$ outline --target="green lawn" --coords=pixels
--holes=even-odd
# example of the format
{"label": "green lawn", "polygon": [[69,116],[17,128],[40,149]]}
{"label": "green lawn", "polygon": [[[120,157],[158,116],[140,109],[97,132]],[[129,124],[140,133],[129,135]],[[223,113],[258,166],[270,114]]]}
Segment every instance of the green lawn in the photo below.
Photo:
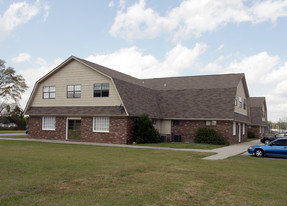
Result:
{"label": "green lawn", "polygon": [[0,138],[27,138],[30,136],[26,135],[5,135],[7,136],[3,135],[0,135]]}
{"label": "green lawn", "polygon": [[287,171],[287,159],[258,158],[247,156],[237,156],[224,160],[202,160],[201,158],[208,155],[207,153],[186,152],[123,148],[60,144],[0,140],[0,205],[107,205],[233,205],[286,205],[287,192],[286,187]]}
{"label": "green lawn", "polygon": [[25,130],[0,130],[0,134],[4,134],[15,133],[25,133]]}
{"label": "green lawn", "polygon": [[209,150],[218,148],[223,147],[225,146],[223,145],[217,145],[193,143],[181,143],[172,142],[168,143],[162,143],[144,144],[134,144],[137,146],[145,146],[162,147],[176,148],[193,149],[204,149]]}

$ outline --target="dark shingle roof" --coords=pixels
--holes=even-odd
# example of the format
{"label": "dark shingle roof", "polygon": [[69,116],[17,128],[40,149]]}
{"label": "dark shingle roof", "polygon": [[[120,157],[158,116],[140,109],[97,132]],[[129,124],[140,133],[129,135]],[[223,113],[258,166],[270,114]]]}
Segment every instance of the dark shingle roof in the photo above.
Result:
{"label": "dark shingle roof", "polygon": [[139,79],[82,59],[76,58],[80,61],[112,78],[120,95],[129,115],[132,116],[138,116],[144,113],[148,114],[153,118],[197,118],[238,119],[234,114],[234,100],[236,93],[236,89],[241,79],[244,78],[244,74],[205,75],[201,76],[175,77],[167,78]]}
{"label": "dark shingle roof", "polygon": [[234,97],[236,93],[236,88],[221,88],[219,89],[197,89],[179,90],[175,90],[163,91],[159,92],[159,99],[162,110],[162,116],[166,118],[207,118],[228,119],[232,119],[234,114]]}
{"label": "dark shingle roof", "polygon": [[239,74],[235,74],[213,75],[194,76],[182,77],[161,78],[147,79],[143,79],[142,81],[144,86],[154,89],[159,90],[171,90],[194,89],[204,89],[227,88],[237,87],[239,82],[244,76],[245,75],[241,73]]}
{"label": "dark shingle roof", "polygon": [[[107,76],[112,79],[127,111],[128,115],[133,116],[138,116],[144,113],[149,114],[151,118],[185,118],[194,119],[198,118],[223,119],[239,119],[234,112],[234,101],[237,87],[242,78],[245,82],[244,74],[233,74],[213,75],[178,77],[146,79],[139,79],[85,60],[76,57],[72,57],[65,62],[74,59]],[[115,114],[120,116],[118,107],[92,107],[94,108],[83,107],[78,110],[75,108],[69,107],[63,108],[59,107],[51,108],[46,107],[37,109],[32,107],[25,113],[30,114],[38,114],[43,111],[43,115],[52,113],[61,115],[74,113],[74,115],[100,115],[102,114],[111,115]]]}
{"label": "dark shingle roof", "polygon": [[266,104],[266,102],[265,97],[251,97],[249,98],[250,110],[251,124],[254,125],[263,126],[267,126],[267,122],[263,122],[262,119],[262,106],[263,108]]}
{"label": "dark shingle roof", "polygon": [[118,106],[107,106],[103,107],[30,107],[26,113],[28,115],[37,115],[58,116],[69,116],[73,115],[82,116],[101,116],[99,115],[108,116],[124,116],[126,115],[124,111]]}

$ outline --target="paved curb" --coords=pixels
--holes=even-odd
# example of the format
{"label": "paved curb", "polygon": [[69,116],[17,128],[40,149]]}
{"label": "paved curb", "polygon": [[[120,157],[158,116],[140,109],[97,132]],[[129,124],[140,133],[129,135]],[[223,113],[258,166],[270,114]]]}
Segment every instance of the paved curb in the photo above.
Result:
{"label": "paved curb", "polygon": [[64,144],[85,145],[103,146],[108,147],[132,148],[135,149],[149,149],[158,150],[179,151],[191,151],[196,152],[213,153],[217,153],[217,154],[202,158],[208,160],[220,160],[225,159],[232,156],[241,154],[247,151],[248,147],[255,145],[260,143],[259,140],[255,140],[250,142],[246,142],[228,146],[220,148],[210,150],[196,149],[192,149],[170,148],[161,147],[141,146],[132,145],[112,144],[99,143],[85,142],[75,142],[71,141],[51,140],[42,139],[22,138],[1,138],[0,136],[0,140],[21,141],[38,142],[49,143]]}

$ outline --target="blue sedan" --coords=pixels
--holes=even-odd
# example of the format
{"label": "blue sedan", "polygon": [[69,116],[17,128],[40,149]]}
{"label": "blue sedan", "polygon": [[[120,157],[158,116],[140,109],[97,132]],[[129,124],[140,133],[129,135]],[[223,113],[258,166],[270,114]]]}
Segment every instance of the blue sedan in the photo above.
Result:
{"label": "blue sedan", "polygon": [[260,145],[252,146],[248,148],[248,153],[253,155],[253,154],[258,157],[261,157],[265,155],[268,156],[282,156],[287,157],[287,138],[279,138],[281,139],[277,139],[266,145]]}

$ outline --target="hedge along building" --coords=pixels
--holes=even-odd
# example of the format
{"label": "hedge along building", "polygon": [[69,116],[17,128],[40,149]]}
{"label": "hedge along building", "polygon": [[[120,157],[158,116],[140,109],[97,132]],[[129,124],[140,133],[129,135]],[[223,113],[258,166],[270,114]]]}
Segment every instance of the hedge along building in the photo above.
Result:
{"label": "hedge along building", "polygon": [[72,56],[39,80],[36,83],[25,109],[25,114],[30,116],[29,129],[29,137],[34,138],[86,141],[127,144],[132,142],[134,119],[146,112],[154,121],[154,125],[168,141],[179,140],[186,142],[192,142],[197,129],[201,127],[211,127],[217,131],[232,144],[247,140],[247,126],[250,122],[248,101],[249,95],[244,74],[232,74],[197,76],[146,79],[138,79],[116,71],[79,58]]}

